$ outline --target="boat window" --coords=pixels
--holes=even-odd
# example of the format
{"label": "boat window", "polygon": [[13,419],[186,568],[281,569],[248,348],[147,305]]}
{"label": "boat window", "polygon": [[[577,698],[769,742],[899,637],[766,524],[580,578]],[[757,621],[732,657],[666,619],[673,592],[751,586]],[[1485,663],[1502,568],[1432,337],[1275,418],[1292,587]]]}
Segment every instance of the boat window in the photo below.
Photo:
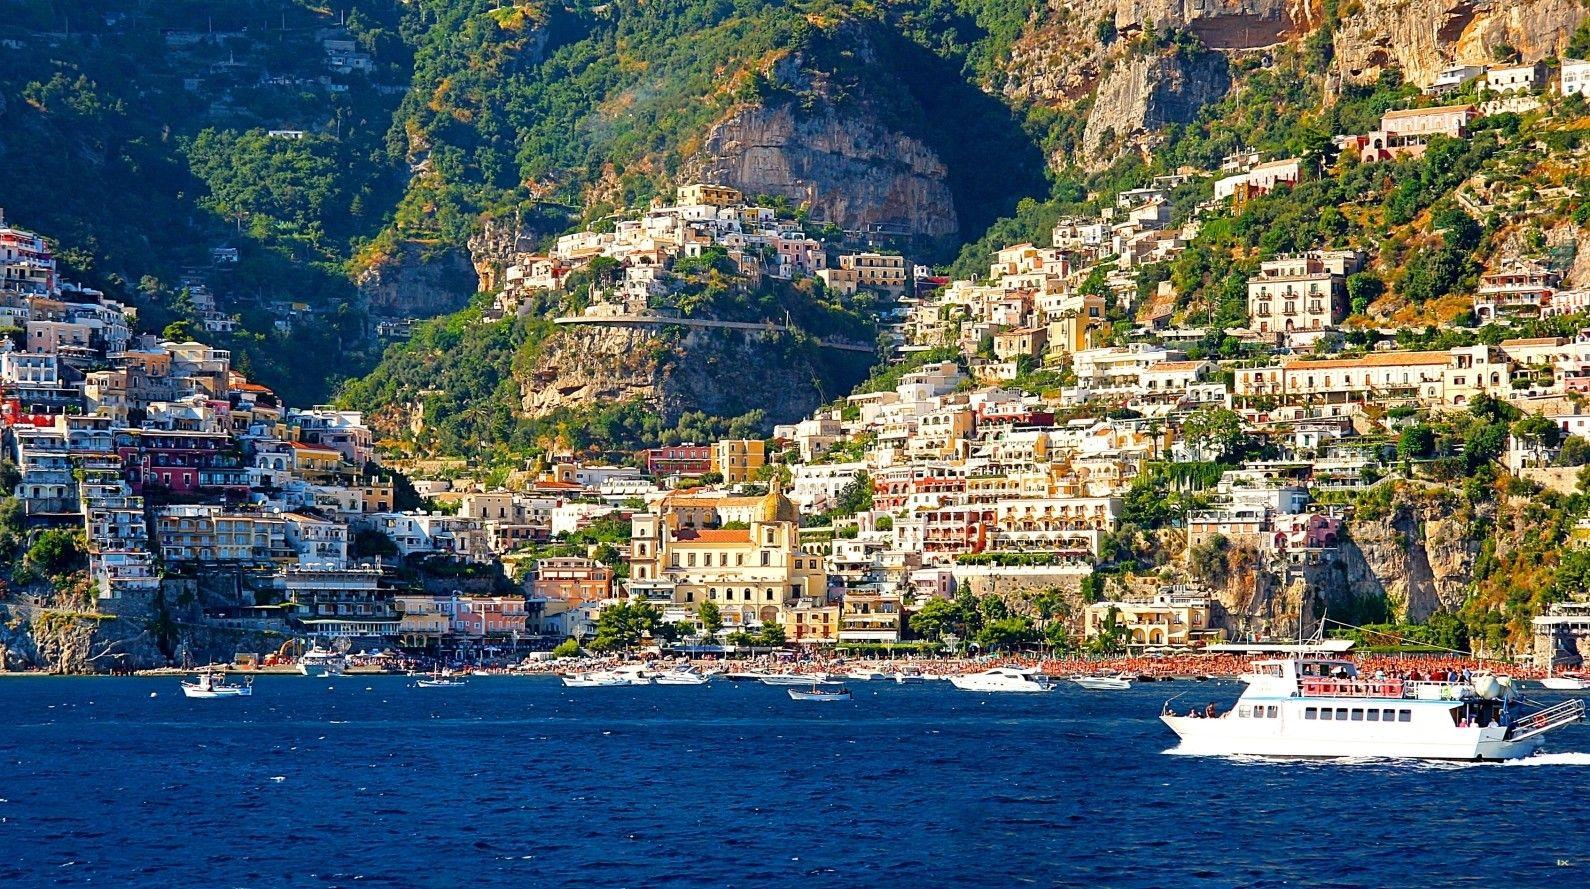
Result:
{"label": "boat window", "polygon": [[1323,720],[1333,720],[1333,712],[1331,708],[1321,708],[1320,717]]}
{"label": "boat window", "polygon": [[1308,707],[1305,711],[1305,720],[1316,720],[1318,717],[1318,709],[1314,707]]}
{"label": "boat window", "polygon": [[1336,719],[1340,721],[1346,721],[1348,718],[1348,708],[1337,708],[1336,713]]}
{"label": "boat window", "polygon": [[1267,707],[1267,714],[1268,718],[1278,718],[1278,707],[1273,705]]}
{"label": "boat window", "polygon": [[1411,710],[1406,709],[1398,710],[1398,722],[1411,722]]}
{"label": "boat window", "polygon": [[1376,709],[1370,709],[1367,713],[1367,721],[1375,722],[1379,721],[1380,710]]}
{"label": "boat window", "polygon": [[1249,718],[1251,715],[1249,706],[1240,706],[1238,709],[1238,716],[1241,718]]}

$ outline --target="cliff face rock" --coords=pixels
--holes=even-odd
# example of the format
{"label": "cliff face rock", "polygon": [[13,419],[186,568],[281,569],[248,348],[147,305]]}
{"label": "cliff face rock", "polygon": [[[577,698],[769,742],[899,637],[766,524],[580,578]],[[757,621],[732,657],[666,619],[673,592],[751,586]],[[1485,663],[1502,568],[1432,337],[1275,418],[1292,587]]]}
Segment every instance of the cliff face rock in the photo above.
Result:
{"label": "cliff face rock", "polygon": [[1306,0],[1118,0],[1115,4],[1115,23],[1118,30],[1184,28],[1194,32],[1210,47],[1218,49],[1235,49],[1259,47],[1277,42],[1309,20],[1310,8]]}
{"label": "cliff face rock", "polygon": [[1388,66],[1399,66],[1408,82],[1427,85],[1443,68],[1455,64],[1481,65],[1495,62],[1495,50],[1502,45],[1516,49],[1524,62],[1533,62],[1561,52],[1587,14],[1581,0],[1363,0],[1360,9],[1343,21],[1335,39],[1337,69],[1350,79],[1373,80]]}
{"label": "cliff face rock", "polygon": [[1328,593],[1356,598],[1384,595],[1391,604],[1394,619],[1421,622],[1438,611],[1454,610],[1462,604],[1478,548],[1465,527],[1452,517],[1423,508],[1404,505],[1384,520],[1353,522],[1350,538],[1340,547],[1343,565],[1341,585],[1327,588]]}
{"label": "cliff face rock", "polygon": [[399,317],[428,317],[458,310],[466,305],[474,292],[475,271],[468,257],[462,251],[447,249],[428,256],[426,247],[405,241],[394,255],[375,265],[358,276],[356,282],[364,299],[373,313]]}
{"label": "cliff face rock", "polygon": [[1101,81],[1084,130],[1083,153],[1086,167],[1099,170],[1113,162],[1123,148],[1142,146],[1154,131],[1170,123],[1190,122],[1204,105],[1222,98],[1232,84],[1225,57],[1215,52],[1186,53],[1173,51],[1149,56],[1134,55],[1118,62]]}
{"label": "cliff face rock", "polygon": [[681,178],[731,185],[747,193],[776,195],[811,206],[814,218],[850,229],[878,228],[928,239],[953,237],[959,231],[945,163],[922,142],[893,131],[866,116],[842,115],[830,108],[797,115],[791,105],[778,107],[750,106],[741,108],[711,128],[700,151],[688,162]]}
{"label": "cliff face rock", "polygon": [[542,417],[562,407],[579,408],[635,400],[643,401],[670,424],[687,411],[699,411],[731,418],[758,408],[766,409],[769,422],[791,422],[802,418],[829,399],[852,388],[863,375],[870,358],[859,353],[848,358],[820,353],[815,347],[798,343],[789,335],[746,330],[578,325],[565,327],[547,340],[527,374],[521,380],[524,413]]}

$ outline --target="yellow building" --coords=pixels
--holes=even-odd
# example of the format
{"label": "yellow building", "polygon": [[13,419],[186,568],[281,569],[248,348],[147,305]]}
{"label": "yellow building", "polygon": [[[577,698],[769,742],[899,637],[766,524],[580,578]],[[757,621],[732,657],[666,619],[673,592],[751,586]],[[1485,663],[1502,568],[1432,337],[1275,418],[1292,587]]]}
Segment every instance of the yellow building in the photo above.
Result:
{"label": "yellow building", "polygon": [[1086,638],[1090,640],[1100,635],[1112,610],[1116,611],[1118,622],[1124,632],[1124,641],[1128,646],[1139,647],[1169,646],[1179,647],[1220,641],[1224,635],[1223,630],[1210,628],[1210,602],[1206,597],[1163,593],[1148,602],[1097,602],[1087,606],[1085,630]]}
{"label": "yellow building", "polygon": [[661,501],[656,511],[632,516],[630,592],[655,601],[667,600],[690,611],[709,601],[718,605],[727,629],[775,623],[788,625],[787,612],[801,600],[820,601],[826,594],[827,577],[820,556],[803,553],[799,541],[798,515],[794,504],[781,493],[772,492],[762,497],[731,497],[713,498],[670,495]]}
{"label": "yellow building", "polygon": [[756,439],[727,439],[713,443],[710,460],[710,470],[721,474],[725,483],[734,484],[752,480],[766,461],[765,441]]}
{"label": "yellow building", "polygon": [[677,203],[682,206],[696,206],[705,205],[723,207],[736,206],[743,202],[742,193],[737,189],[726,186],[703,183],[694,183],[678,186],[676,193]]}

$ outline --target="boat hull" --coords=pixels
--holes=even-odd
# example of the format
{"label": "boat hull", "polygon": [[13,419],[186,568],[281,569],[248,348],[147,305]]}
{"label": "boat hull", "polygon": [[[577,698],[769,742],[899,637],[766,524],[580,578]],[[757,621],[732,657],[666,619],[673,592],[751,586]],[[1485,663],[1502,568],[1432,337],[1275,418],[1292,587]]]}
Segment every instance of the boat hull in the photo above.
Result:
{"label": "boat hull", "polygon": [[1546,677],[1539,680],[1540,685],[1546,689],[1566,691],[1579,691],[1590,689],[1590,681],[1564,676]]}
{"label": "boat hull", "polygon": [[1080,687],[1090,690],[1127,690],[1132,686],[1129,680],[1107,677],[1074,677],[1070,680]]}
{"label": "boat hull", "polygon": [[1246,730],[1241,720],[1164,715],[1159,718],[1181,739],[1176,753],[1215,756],[1248,756],[1291,759],[1405,759],[1475,761],[1503,761],[1531,756],[1542,748],[1545,739],[1539,735],[1519,741],[1506,741],[1503,727],[1455,729],[1441,736],[1397,737],[1390,733],[1373,731],[1367,725],[1356,734],[1346,731],[1325,735],[1294,731],[1283,734],[1263,731],[1264,721],[1255,721],[1255,730]]}
{"label": "boat hull", "polygon": [[679,676],[660,675],[654,678],[653,682],[658,685],[686,686],[707,685],[709,680],[704,676],[693,676],[689,675]]}
{"label": "boat hull", "polygon": [[847,691],[843,692],[802,692],[795,689],[789,689],[788,693],[791,699],[799,701],[830,702],[851,700],[851,693]]}
{"label": "boat hull", "polygon": [[955,688],[966,691],[986,693],[1044,693],[1052,690],[1051,686],[1034,682],[1016,683],[991,683],[979,681],[973,677],[950,677],[949,681]]}

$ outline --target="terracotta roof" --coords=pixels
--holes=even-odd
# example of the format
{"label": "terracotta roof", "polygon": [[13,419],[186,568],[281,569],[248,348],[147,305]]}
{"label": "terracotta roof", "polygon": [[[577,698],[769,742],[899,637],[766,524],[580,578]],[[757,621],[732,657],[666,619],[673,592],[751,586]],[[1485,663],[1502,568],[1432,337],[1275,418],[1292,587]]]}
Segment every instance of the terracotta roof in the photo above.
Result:
{"label": "terracotta roof", "polygon": [[1473,105],[1456,105],[1452,106],[1443,106],[1394,110],[1385,112],[1382,119],[1392,119],[1434,113],[1447,113],[1464,111],[1471,112],[1475,110]]}
{"label": "terracotta roof", "polygon": [[1445,365],[1451,357],[1448,352],[1403,352],[1373,353],[1356,358],[1290,362],[1284,366],[1285,370],[1292,371],[1340,369],[1356,369],[1366,367],[1375,367],[1398,366],[1412,364],[1429,365],[1434,364]]}
{"label": "terracotta roof", "polygon": [[682,541],[708,543],[734,543],[751,544],[751,535],[749,530],[741,529],[687,529],[679,530],[676,536],[677,540]]}
{"label": "terracotta roof", "polygon": [[1566,344],[1568,339],[1559,337],[1536,337],[1532,338],[1525,338],[1505,339],[1499,344],[1503,348],[1511,346],[1515,347],[1524,346],[1541,345],[1554,346]]}
{"label": "terracotta roof", "polygon": [[1151,365],[1144,369],[1144,372],[1180,372],[1194,370],[1204,366],[1206,362],[1201,360],[1188,360],[1184,361],[1166,361]]}

